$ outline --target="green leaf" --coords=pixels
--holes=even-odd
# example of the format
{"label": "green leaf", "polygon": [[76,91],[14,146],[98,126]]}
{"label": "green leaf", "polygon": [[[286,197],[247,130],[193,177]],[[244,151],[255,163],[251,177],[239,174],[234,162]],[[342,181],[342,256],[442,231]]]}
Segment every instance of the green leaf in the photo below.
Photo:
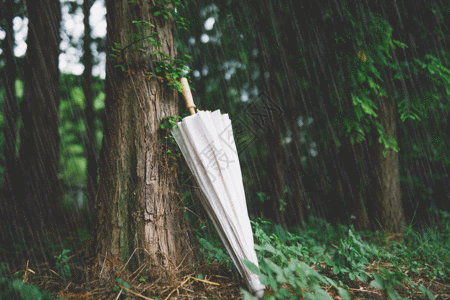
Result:
{"label": "green leaf", "polygon": [[260,274],[261,276],[261,273],[259,269],[255,264],[250,261],[246,259],[242,259],[243,262],[248,268],[251,272],[259,276]]}
{"label": "green leaf", "polygon": [[385,285],[384,284],[384,280],[381,275],[375,272],[373,273],[374,279],[370,284],[371,286],[376,288],[383,289]]}
{"label": "green leaf", "polygon": [[345,300],[350,300],[350,297],[348,291],[343,288],[339,287],[336,287],[341,297]]}

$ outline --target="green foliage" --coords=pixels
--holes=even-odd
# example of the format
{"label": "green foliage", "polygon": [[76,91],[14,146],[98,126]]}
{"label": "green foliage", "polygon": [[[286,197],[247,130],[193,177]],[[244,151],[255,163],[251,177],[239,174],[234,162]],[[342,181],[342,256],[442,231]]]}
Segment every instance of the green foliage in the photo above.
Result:
{"label": "green foliage", "polygon": [[152,8],[152,12],[155,17],[163,17],[165,20],[174,19],[178,29],[181,30],[188,30],[189,21],[178,13],[175,11],[185,8],[181,0],[174,0],[176,1],[168,0],[160,0],[154,2],[154,6]]}
{"label": "green foliage", "polygon": [[[212,263],[217,262],[226,266],[230,268],[232,263],[228,253],[222,248],[224,247],[216,247],[212,245],[209,241],[203,238],[198,239],[202,247],[200,250],[201,255],[206,259],[206,264],[208,265]],[[221,243],[221,240],[216,242]]]}
{"label": "green foliage", "polygon": [[0,299],[20,299],[27,300],[31,299],[40,300],[52,300],[51,294],[47,291],[42,291],[35,285],[24,282],[20,279],[16,278],[9,278],[7,275],[9,269],[8,265],[4,263],[0,263]]}
{"label": "green foliage", "polygon": [[[321,219],[311,218],[302,230],[286,231],[280,226],[264,220],[252,221],[255,240],[255,247],[260,265],[259,269],[249,262],[245,262],[252,272],[258,275],[264,285],[270,286],[275,294],[265,299],[297,299],[300,295],[308,299],[331,299],[321,290],[319,285],[334,286],[345,300],[348,296],[347,287],[341,283],[346,280],[359,280],[365,283],[371,277],[371,286],[378,288],[386,292],[391,299],[402,299],[395,289],[402,286],[406,287],[409,294],[420,293],[424,295],[425,299],[430,299],[431,293],[426,288],[411,281],[407,274],[411,272],[424,276],[430,274],[430,279],[447,282],[450,268],[449,233],[450,214],[440,211],[435,211],[442,215],[443,221],[440,228],[431,229],[425,233],[417,232],[410,228],[405,238],[408,245],[395,242],[385,245],[376,243],[375,237],[386,239],[381,233],[357,232],[348,226],[340,225],[335,229]],[[376,272],[368,273],[367,268],[378,264],[380,261],[389,268],[378,267]],[[245,299],[256,299],[244,291]],[[364,240],[368,239],[373,240],[372,244]],[[309,267],[314,265],[315,269]]]}
{"label": "green foliage", "polygon": [[[197,258],[200,263],[206,263],[208,265],[213,263],[217,263],[221,264],[227,268],[232,270],[237,271],[217,232],[213,227],[212,222],[200,222],[198,227],[194,228],[194,232],[201,246],[200,250],[197,254]],[[212,231],[210,234],[208,229]]]}
{"label": "green foliage", "polygon": [[[350,299],[348,292],[345,289],[338,287],[336,283],[332,280],[323,276],[303,262],[293,259],[284,267],[276,264],[268,259],[264,258],[260,265],[260,269],[251,262],[244,259],[244,264],[255,274],[259,276],[260,280],[263,285],[270,286],[275,293],[273,296],[269,296],[268,299],[298,299],[298,295],[302,296],[306,299],[334,299],[320,287],[319,282],[328,285],[332,285],[337,288],[343,299]],[[278,254],[283,258],[281,259],[287,262],[286,256]],[[247,293],[245,299],[252,299]],[[290,288],[283,287],[286,283]]]}
{"label": "green foliage", "polygon": [[118,286],[114,286],[113,289],[113,291],[117,292],[122,290],[122,293],[120,294],[127,295],[130,293],[126,290],[122,288],[130,289],[130,285],[126,282],[121,279],[122,278],[117,278],[116,280],[118,284]]}
{"label": "green foliage", "polygon": [[405,275],[400,272],[393,273],[386,269],[380,267],[381,274],[375,272],[373,273],[374,279],[370,284],[373,287],[381,289],[385,291],[392,300],[408,300],[400,296],[394,289],[394,287],[398,287],[402,286],[402,281],[405,280],[410,282],[409,278]]}
{"label": "green foliage", "polygon": [[336,249],[332,257],[332,261],[328,256],[324,256],[324,262],[333,268],[333,273],[337,275],[344,280],[343,276],[348,277],[352,280],[356,278],[362,281],[366,281],[368,273],[363,269],[370,264],[368,260],[370,254],[367,250],[365,243],[355,236],[351,230],[348,230],[349,235],[345,238],[339,240],[339,246],[333,245]]}
{"label": "green foliage", "polygon": [[270,200],[270,196],[265,194],[264,192],[257,192],[257,196],[259,201],[263,203],[263,202],[268,201]]}
{"label": "green foliage", "polygon": [[56,264],[56,268],[60,273],[64,277],[71,277],[72,275],[71,270],[70,272],[70,267],[67,263],[69,259],[68,253],[72,251],[70,250],[64,249],[60,255],[54,256],[57,259]]}
{"label": "green foliage", "polygon": [[[117,43],[110,47],[112,52],[108,55],[116,62],[115,68],[120,68],[122,72],[129,72],[129,63],[125,59],[125,53],[132,52],[148,53],[152,48],[161,47],[162,43],[158,39],[158,31],[151,32],[151,28],[156,26],[144,20],[132,20],[133,28],[131,35],[131,43],[124,45]],[[188,54],[179,59],[173,59],[162,51],[155,51],[150,54],[159,57],[155,62],[155,72],[147,72],[148,75],[156,77],[162,82],[166,79],[166,83],[180,92],[182,92],[182,85],[178,80],[191,70],[186,67],[186,62],[192,58]],[[184,7],[181,1],[161,0],[163,1],[155,1],[151,11],[155,17],[161,17],[167,20],[174,19],[179,29],[187,29],[188,21],[173,10],[176,8],[183,9]]]}
{"label": "green foliage", "polygon": [[174,159],[180,157],[181,153],[171,132],[175,127],[176,129],[177,123],[183,118],[179,116],[169,116],[164,118],[161,125],[160,124],[160,128],[167,131],[166,135],[163,140],[162,144],[167,146],[166,152],[169,157]]}
{"label": "green foliage", "polygon": [[169,56],[161,51],[156,51],[152,53],[152,56],[158,55],[160,59],[155,61],[155,72],[146,72],[150,75],[159,78],[162,82],[164,77],[167,81],[167,84],[178,90],[182,94],[182,85],[178,80],[185,77],[185,73],[187,73],[192,70],[186,67],[187,61],[191,59],[191,56],[185,55],[180,59],[173,59]]}

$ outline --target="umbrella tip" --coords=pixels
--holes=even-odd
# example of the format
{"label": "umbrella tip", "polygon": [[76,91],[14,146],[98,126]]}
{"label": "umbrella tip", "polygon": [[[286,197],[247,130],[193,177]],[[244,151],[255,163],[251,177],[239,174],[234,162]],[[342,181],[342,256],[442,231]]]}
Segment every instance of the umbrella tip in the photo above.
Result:
{"label": "umbrella tip", "polygon": [[262,299],[264,295],[264,289],[256,291],[255,290],[255,295],[258,299]]}

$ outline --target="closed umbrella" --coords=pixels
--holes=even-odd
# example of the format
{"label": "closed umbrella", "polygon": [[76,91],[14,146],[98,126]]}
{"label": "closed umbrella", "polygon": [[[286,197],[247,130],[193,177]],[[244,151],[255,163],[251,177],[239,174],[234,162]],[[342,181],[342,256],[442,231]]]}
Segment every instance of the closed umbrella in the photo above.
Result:
{"label": "closed umbrella", "polygon": [[246,259],[259,266],[254,248],[253,234],[248,214],[240,166],[230,120],[228,114],[221,114],[219,109],[213,112],[205,111],[194,112],[194,105],[187,81],[184,77],[181,81],[183,85],[183,93],[186,103],[191,115],[183,119],[173,131],[173,135],[200,189],[200,200],[239,272],[244,279],[250,291],[254,292],[260,299],[264,295],[264,287],[260,282],[258,276],[254,274],[243,264],[242,259]]}

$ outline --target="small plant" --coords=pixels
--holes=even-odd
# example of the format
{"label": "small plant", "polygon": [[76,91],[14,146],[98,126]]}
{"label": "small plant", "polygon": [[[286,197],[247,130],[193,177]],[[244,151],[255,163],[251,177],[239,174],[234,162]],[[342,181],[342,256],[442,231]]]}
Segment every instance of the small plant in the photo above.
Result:
{"label": "small plant", "polygon": [[373,273],[374,279],[370,284],[373,287],[381,289],[387,293],[391,300],[406,300],[408,299],[400,296],[394,289],[394,287],[402,286],[401,281],[405,280],[411,283],[408,277],[400,272],[393,273],[388,270],[383,268],[379,268],[382,274],[377,273],[375,272]]}
{"label": "small plant", "polygon": [[174,160],[179,157],[181,156],[181,154],[174,138],[170,131],[177,126],[177,121],[183,117],[175,116],[164,117],[162,124],[160,126],[161,129],[166,129],[168,130],[167,134],[164,138],[164,140],[162,144],[167,146],[166,152],[169,157]]}
{"label": "small plant", "polygon": [[[323,276],[303,262],[293,259],[283,267],[265,258],[261,262],[259,270],[252,262],[244,259],[243,262],[254,274],[258,275],[260,280],[263,285],[270,286],[275,293],[265,299],[298,299],[300,295],[306,299],[311,299],[323,300],[327,299],[332,300],[333,298],[327,292],[320,288],[320,283],[331,285],[338,290],[342,298],[346,300],[351,299],[348,293],[344,288],[338,287],[336,283],[332,280]],[[256,299],[247,292],[242,290],[246,299]],[[287,261],[286,256],[281,260]]]}
{"label": "small plant", "polygon": [[199,238],[199,242],[204,247],[200,249],[201,254],[206,258],[206,262],[208,265],[214,262],[218,262],[228,267],[232,266],[231,265],[231,260],[228,254],[223,249],[213,246],[210,242],[203,238]]}
{"label": "small plant", "polygon": [[166,80],[167,84],[178,90],[182,94],[182,85],[178,80],[184,77],[186,72],[192,71],[188,68],[186,66],[188,60],[192,59],[192,57],[188,55],[184,55],[182,59],[173,59],[168,55],[161,51],[156,51],[152,53],[152,56],[159,55],[159,59],[155,61],[156,66],[155,68],[155,72],[147,72],[149,80],[152,77],[156,77],[160,82],[164,82]]}
{"label": "small plant", "polygon": [[[117,278],[116,280],[118,284],[118,286],[114,286],[113,289],[114,292],[121,291],[123,292],[121,294],[127,295],[128,293],[127,289],[130,289],[130,285],[126,282],[121,279],[122,278]],[[125,289],[123,288],[127,288]]]}
{"label": "small plant", "polygon": [[179,9],[185,8],[181,0],[174,0],[176,1],[168,0],[161,0],[159,1],[155,1],[155,4],[152,9],[153,15],[156,17],[162,17],[166,20],[173,18],[177,24],[177,28],[186,30],[189,23],[187,19],[181,16],[176,11],[177,7]]}
{"label": "small plant", "polygon": [[24,282],[20,279],[16,278],[10,278],[6,275],[9,270],[8,265],[4,263],[0,263],[0,299],[21,299],[26,300],[30,299],[43,300],[52,300],[51,294],[46,291],[40,291],[38,287],[34,285]]}
{"label": "small plant", "polygon": [[71,277],[72,275],[71,270],[70,272],[70,267],[67,263],[69,259],[68,254],[68,253],[72,251],[70,250],[64,249],[61,254],[57,256],[53,256],[57,259],[56,265],[56,269],[65,277]]}
{"label": "small plant", "polygon": [[280,212],[284,212],[287,204],[286,201],[285,201],[282,199],[280,199],[280,205],[279,210]]}
{"label": "small plant", "polygon": [[369,265],[368,258],[369,254],[366,250],[366,247],[363,241],[360,241],[356,238],[351,230],[349,230],[349,236],[345,239],[341,239],[339,242],[339,246],[333,245],[336,249],[332,257],[332,261],[328,256],[324,256],[324,260],[327,265],[333,267],[333,273],[337,275],[342,274],[347,274],[352,281],[356,278],[366,282],[368,273],[363,268]]}

